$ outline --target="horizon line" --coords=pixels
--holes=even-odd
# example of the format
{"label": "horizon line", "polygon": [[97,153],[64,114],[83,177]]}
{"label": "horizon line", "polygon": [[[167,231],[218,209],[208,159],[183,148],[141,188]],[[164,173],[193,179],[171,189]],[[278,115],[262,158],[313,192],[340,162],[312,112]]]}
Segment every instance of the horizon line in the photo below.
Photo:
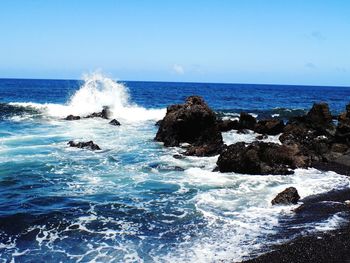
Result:
{"label": "horizon line", "polygon": [[[224,82],[207,82],[185,81],[172,81],[150,80],[120,80],[112,78],[110,78],[117,82],[146,82],[167,83],[175,83],[196,84],[209,84],[230,85],[257,85],[264,86],[262,85],[277,86],[294,86],[315,87],[331,87],[350,88],[350,84],[349,86],[343,85],[326,85],[304,84],[286,84],[258,83],[246,83]],[[67,78],[69,79],[57,78],[26,78],[4,77],[0,77],[0,80],[37,80],[41,81],[42,80],[63,81],[84,81],[81,79],[73,79]]]}

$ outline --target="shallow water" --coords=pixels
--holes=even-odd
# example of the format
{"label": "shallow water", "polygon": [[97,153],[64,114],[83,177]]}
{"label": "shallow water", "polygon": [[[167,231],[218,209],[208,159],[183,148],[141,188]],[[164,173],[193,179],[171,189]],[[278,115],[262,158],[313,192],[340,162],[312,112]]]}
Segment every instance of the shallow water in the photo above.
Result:
{"label": "shallow water", "polygon": [[[153,140],[157,129],[154,122],[164,117],[166,105],[182,102],[186,96],[194,94],[202,95],[214,109],[228,118],[234,118],[243,109],[262,117],[276,113],[283,117],[304,112],[315,101],[328,101],[335,114],[343,109],[350,94],[350,88],[273,86],[173,83],[131,82],[119,84],[101,75],[86,76],[86,81],[0,80],[1,115],[0,120],[0,257],[2,261],[27,262],[37,261],[68,262],[212,262],[218,260],[240,260],[269,243],[280,242],[274,237],[279,230],[281,217],[285,221],[292,216],[291,207],[271,207],[270,202],[277,193],[289,186],[295,186],[302,197],[331,190],[349,187],[349,179],[333,172],[324,173],[313,169],[297,169],[293,176],[255,176],[230,173],[224,174],[213,172],[217,157],[175,159],[173,155],[182,152],[182,148],[166,148]],[[123,124],[118,127],[109,125],[106,119],[86,119],[75,121],[63,121],[62,117],[71,114],[83,115],[99,110],[106,105],[111,106],[113,116]],[[343,221],[341,215],[326,220],[298,226],[303,232],[336,227]],[[102,148],[101,152],[69,148],[66,143],[70,140],[92,140]],[[256,134],[238,134],[233,131],[223,134],[225,142],[229,144],[239,141],[254,142]],[[267,141],[278,142],[278,136],[270,136]]]}

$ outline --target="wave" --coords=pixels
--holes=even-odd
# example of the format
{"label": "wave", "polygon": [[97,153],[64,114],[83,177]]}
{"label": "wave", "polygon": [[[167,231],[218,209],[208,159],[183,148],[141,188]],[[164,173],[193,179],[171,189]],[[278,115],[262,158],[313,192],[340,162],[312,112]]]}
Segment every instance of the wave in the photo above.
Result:
{"label": "wave", "polygon": [[30,102],[26,103],[11,103],[8,105],[26,107],[30,107],[40,111],[52,117],[56,117],[63,118],[70,114],[82,116],[85,116],[94,112],[100,112],[104,106],[108,106],[111,111],[111,117],[128,121],[160,120],[165,116],[166,109],[147,109],[131,102],[129,92],[126,86],[111,79],[99,73],[94,73],[83,76],[84,83],[75,93],[64,105],[60,104],[48,103],[43,104]]}
{"label": "wave", "polygon": [[40,110],[39,112],[36,108],[23,106],[18,106],[5,103],[0,103],[0,120],[10,118],[14,116],[22,117],[31,116],[31,117],[40,115]]}
{"label": "wave", "polygon": [[307,109],[296,108],[292,109],[286,108],[273,108],[271,109],[266,109],[262,110],[254,109],[246,110],[248,109],[232,109],[218,110],[217,112],[219,116],[224,117],[233,118],[238,117],[240,112],[247,112],[253,115],[259,119],[274,118],[285,120],[287,120],[293,117],[301,116],[307,113]]}

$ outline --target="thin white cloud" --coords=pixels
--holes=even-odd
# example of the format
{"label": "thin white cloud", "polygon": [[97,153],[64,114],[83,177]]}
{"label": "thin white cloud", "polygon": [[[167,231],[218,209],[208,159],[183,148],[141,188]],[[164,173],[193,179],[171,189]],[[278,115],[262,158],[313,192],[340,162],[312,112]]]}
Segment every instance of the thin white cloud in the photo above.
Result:
{"label": "thin white cloud", "polygon": [[316,65],[314,63],[310,62],[309,62],[305,64],[305,68],[306,67],[310,69],[315,69],[316,67]]}
{"label": "thin white cloud", "polygon": [[321,41],[326,40],[326,37],[321,33],[323,32],[317,31],[313,31],[310,36],[314,39],[319,40],[317,41]]}
{"label": "thin white cloud", "polygon": [[176,64],[173,65],[173,70],[176,74],[181,75],[183,75],[185,72],[184,68],[180,65]]}

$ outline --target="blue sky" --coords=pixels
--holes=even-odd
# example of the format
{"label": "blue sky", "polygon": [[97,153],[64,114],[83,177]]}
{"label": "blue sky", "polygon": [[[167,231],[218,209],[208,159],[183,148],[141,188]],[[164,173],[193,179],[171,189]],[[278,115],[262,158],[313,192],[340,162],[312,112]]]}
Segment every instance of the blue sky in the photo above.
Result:
{"label": "blue sky", "polygon": [[253,0],[187,1],[183,0],[171,1],[138,1],[134,0],[96,1],[62,0],[58,1],[36,0],[1,0],[0,5],[0,77],[27,78],[80,78],[82,74],[99,70],[117,79],[130,80],[186,81],[209,82],[297,84],[322,85],[341,85],[350,86],[350,1],[328,0],[319,1],[307,0]]}

